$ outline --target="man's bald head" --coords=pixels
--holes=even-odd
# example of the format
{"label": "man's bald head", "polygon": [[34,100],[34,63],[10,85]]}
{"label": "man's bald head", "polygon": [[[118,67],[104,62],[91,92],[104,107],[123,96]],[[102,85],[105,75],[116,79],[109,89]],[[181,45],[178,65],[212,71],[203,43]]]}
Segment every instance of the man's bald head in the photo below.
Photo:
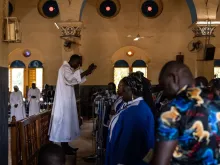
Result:
{"label": "man's bald head", "polygon": [[162,85],[164,89],[164,93],[168,96],[174,97],[178,92],[178,91],[186,85],[190,86],[193,85],[194,81],[193,75],[192,74],[189,68],[184,64],[180,63],[176,61],[170,61],[164,65],[160,73],[159,77],[159,81],[160,85]]}

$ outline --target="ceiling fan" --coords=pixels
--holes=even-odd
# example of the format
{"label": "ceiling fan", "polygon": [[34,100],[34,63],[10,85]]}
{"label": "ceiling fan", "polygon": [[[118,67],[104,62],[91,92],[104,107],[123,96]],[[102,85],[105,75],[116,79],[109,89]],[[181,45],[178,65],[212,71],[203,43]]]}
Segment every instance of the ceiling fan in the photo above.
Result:
{"label": "ceiling fan", "polygon": [[135,36],[129,35],[126,37],[131,38],[135,38],[132,40],[137,41],[141,39],[154,37],[152,36],[146,36],[148,37],[141,36],[139,33]]}
{"label": "ceiling fan", "polygon": [[[140,33],[138,32],[139,33],[135,36],[133,36],[129,34],[127,37],[129,38],[133,38],[134,41],[138,41],[138,40],[146,38],[150,38],[154,36],[147,36],[145,37],[140,35]],[[137,27],[138,31],[139,31],[140,27],[139,13],[140,12],[137,12],[138,20],[137,18],[138,23],[137,21],[138,25],[138,29]]]}

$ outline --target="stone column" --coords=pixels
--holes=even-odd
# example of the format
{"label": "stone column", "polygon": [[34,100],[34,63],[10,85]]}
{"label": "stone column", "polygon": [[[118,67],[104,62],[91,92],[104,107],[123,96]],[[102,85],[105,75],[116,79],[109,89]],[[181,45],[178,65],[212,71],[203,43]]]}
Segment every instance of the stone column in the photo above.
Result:
{"label": "stone column", "polygon": [[3,19],[6,15],[8,11],[8,0],[0,0],[0,39],[1,37],[0,46],[0,115],[0,149],[0,161],[2,165],[7,165],[8,163],[8,44],[2,42],[3,36]]}
{"label": "stone column", "polygon": [[[193,0],[194,5],[195,5],[197,21],[204,21],[208,19],[213,20],[213,22],[216,18],[217,11],[219,3],[219,0],[213,0],[205,1],[197,0]],[[203,76],[210,80],[214,77],[214,61],[204,61],[204,52],[205,44],[204,39],[202,36],[201,38],[197,38],[201,41],[202,41],[204,46],[202,50],[201,50],[197,53],[196,70],[196,74],[195,72],[196,77],[199,76]],[[203,28],[201,25],[200,28],[194,24],[189,27],[192,28],[195,34],[201,30],[198,29],[202,29],[201,32],[205,30],[204,27],[208,27],[205,24]],[[212,43],[212,36],[210,39],[211,42],[209,43]],[[213,27],[212,25],[213,29],[215,29],[214,25]]]}
{"label": "stone column", "polygon": [[[83,0],[57,0],[59,7],[60,12],[60,16],[61,22],[70,22],[71,23],[76,22],[76,26],[78,24],[80,17],[80,12],[83,2]],[[62,60],[69,60],[69,57],[73,54],[80,54],[79,51],[79,45],[74,45],[74,48],[70,51],[68,52],[64,50],[64,41],[63,39],[62,46]],[[65,25],[65,23],[64,24],[60,24],[61,26]],[[71,25],[74,27],[74,24]]]}

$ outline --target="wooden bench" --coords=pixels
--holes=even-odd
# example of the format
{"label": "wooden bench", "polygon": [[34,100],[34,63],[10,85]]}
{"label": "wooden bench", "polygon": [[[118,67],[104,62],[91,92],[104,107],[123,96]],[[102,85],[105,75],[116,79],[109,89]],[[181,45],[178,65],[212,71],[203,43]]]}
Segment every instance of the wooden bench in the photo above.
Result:
{"label": "wooden bench", "polygon": [[37,162],[38,152],[41,146],[42,146],[49,143],[48,131],[50,122],[51,111],[47,111],[36,116],[32,116],[23,120],[19,121],[16,122],[15,118],[13,117],[12,121],[9,125],[11,128],[11,149],[12,161],[12,165],[37,165]]}

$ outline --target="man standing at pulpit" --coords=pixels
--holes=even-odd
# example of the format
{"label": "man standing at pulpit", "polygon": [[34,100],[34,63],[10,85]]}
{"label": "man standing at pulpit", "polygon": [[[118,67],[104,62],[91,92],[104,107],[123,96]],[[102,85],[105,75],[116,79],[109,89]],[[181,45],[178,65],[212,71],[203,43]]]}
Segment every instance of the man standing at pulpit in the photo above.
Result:
{"label": "man standing at pulpit", "polygon": [[81,61],[81,57],[78,55],[72,55],[68,63],[66,60],[60,68],[58,73],[58,77],[56,89],[54,101],[51,118],[49,131],[50,141],[55,142],[60,142],[64,150],[67,155],[73,155],[79,149],[75,148],[71,148],[68,143],[76,139],[80,134],[78,117],[77,110],[76,100],[75,96],[74,85],[80,84],[86,81],[86,76],[90,75],[96,68],[95,64],[91,64],[86,71],[83,72],[80,68]]}
{"label": "man standing at pulpit", "polygon": [[40,95],[40,90],[37,88],[35,83],[32,83],[32,88],[29,89],[28,94],[29,110],[29,116],[36,115],[40,112],[40,97],[41,93]]}

